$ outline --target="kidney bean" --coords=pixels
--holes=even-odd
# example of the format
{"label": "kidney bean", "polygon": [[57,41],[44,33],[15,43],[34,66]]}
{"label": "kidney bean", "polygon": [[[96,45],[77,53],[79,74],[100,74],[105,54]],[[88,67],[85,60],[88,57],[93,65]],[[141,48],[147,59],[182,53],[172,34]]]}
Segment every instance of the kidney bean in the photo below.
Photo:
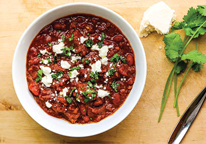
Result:
{"label": "kidney bean", "polygon": [[77,24],[76,22],[72,22],[70,25],[70,29],[72,29],[76,28]]}
{"label": "kidney bean", "polygon": [[125,89],[121,89],[120,91],[120,95],[121,95],[125,94],[126,90]]}
{"label": "kidney bean", "polygon": [[66,97],[57,97],[57,100],[62,103],[67,103],[66,99],[64,98]]}
{"label": "kidney bean", "polygon": [[103,102],[100,98],[96,98],[98,99],[92,104],[95,106],[99,106],[103,104]]}
{"label": "kidney bean", "polygon": [[131,66],[134,64],[134,59],[132,54],[127,54],[126,58],[127,62],[128,65]]}
{"label": "kidney bean", "polygon": [[110,111],[111,113],[112,111],[112,104],[107,104],[106,106],[106,110]]}
{"label": "kidney bean", "polygon": [[117,42],[119,42],[123,41],[123,36],[121,35],[117,35],[112,38],[112,39]]}
{"label": "kidney bean", "polygon": [[104,39],[103,42],[105,45],[111,45],[113,43],[111,41],[107,40]]}
{"label": "kidney bean", "polygon": [[38,85],[39,84],[34,83],[30,83],[29,88],[29,89],[34,95],[38,96],[39,94],[39,90],[40,92]]}
{"label": "kidney bean", "polygon": [[88,116],[82,116],[82,118],[85,122],[89,122],[90,120]]}
{"label": "kidney bean", "polygon": [[59,30],[62,28],[61,24],[59,23],[55,23],[54,25],[54,29]]}
{"label": "kidney bean", "polygon": [[47,35],[49,36],[46,36],[46,41],[47,43],[52,41],[52,40],[51,36]]}
{"label": "kidney bean", "polygon": [[96,119],[95,117],[96,122],[98,122],[102,119],[102,115],[97,115]]}
{"label": "kidney bean", "polygon": [[128,69],[123,63],[118,70],[120,74],[124,75],[122,76],[127,76],[128,72]]}
{"label": "kidney bean", "polygon": [[80,106],[79,104],[79,107],[81,114],[86,115],[87,112],[85,106],[81,104]]}
{"label": "kidney bean", "polygon": [[134,82],[134,78],[130,78],[127,80],[127,84],[132,85]]}
{"label": "kidney bean", "polygon": [[30,60],[29,59],[28,65],[31,65],[29,66],[34,65],[35,65],[39,63],[40,61],[40,59],[39,58],[35,58]]}
{"label": "kidney bean", "polygon": [[132,89],[132,86],[129,86],[126,88],[131,89]]}
{"label": "kidney bean", "polygon": [[116,94],[113,94],[113,100],[112,100],[114,105],[118,105],[120,101],[120,95],[118,93],[114,93]]}
{"label": "kidney bean", "polygon": [[30,49],[30,53],[31,55],[36,57],[38,53],[37,49],[33,47],[31,48]]}

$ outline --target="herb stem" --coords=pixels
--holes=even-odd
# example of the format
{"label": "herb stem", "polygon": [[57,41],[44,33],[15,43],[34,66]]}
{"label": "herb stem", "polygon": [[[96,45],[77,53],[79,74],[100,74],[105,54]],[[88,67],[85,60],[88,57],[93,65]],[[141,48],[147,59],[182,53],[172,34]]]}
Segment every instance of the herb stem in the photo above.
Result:
{"label": "herb stem", "polygon": [[[176,91],[177,87],[177,73],[175,72],[174,76],[175,74],[174,79],[174,96],[176,96],[177,90]],[[177,116],[180,116],[178,104],[178,102],[176,106]]]}
{"label": "herb stem", "polygon": [[172,71],[171,71],[166,83],[163,95],[162,100],[161,106],[160,113],[159,117],[158,122],[160,122],[163,112],[164,108],[166,104],[166,103],[169,93],[171,86],[172,80],[174,75],[174,71],[176,66],[175,64],[175,67],[173,67]]}
{"label": "herb stem", "polygon": [[179,85],[178,90],[177,88],[177,92],[175,96],[174,106],[175,108],[177,104],[177,100],[179,93],[180,89],[188,73],[193,64],[193,62],[191,62],[186,72],[185,73],[185,74],[182,80]]}

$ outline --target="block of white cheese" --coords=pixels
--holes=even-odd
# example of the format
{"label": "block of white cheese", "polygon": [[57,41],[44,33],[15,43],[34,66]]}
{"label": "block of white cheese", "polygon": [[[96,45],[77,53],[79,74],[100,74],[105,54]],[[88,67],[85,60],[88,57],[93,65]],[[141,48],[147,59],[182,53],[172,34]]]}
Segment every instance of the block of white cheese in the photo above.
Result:
{"label": "block of white cheese", "polygon": [[169,31],[172,25],[172,23],[176,18],[175,11],[173,10],[167,5],[163,2],[162,1],[158,3],[153,5],[144,13],[143,18],[140,25],[140,37],[146,36],[150,33],[154,31],[155,31],[160,34],[165,34],[169,33]]}

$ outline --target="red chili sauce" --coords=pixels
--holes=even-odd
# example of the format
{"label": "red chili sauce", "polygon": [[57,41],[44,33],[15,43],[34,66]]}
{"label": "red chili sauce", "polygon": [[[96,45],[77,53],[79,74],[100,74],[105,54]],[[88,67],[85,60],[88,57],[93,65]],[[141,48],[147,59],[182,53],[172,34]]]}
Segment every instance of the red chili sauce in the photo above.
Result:
{"label": "red chili sauce", "polygon": [[135,78],[136,68],[135,70],[134,52],[128,40],[122,33],[119,28],[109,21],[97,16],[85,14],[76,14],[61,18],[44,27],[33,40],[29,48],[27,55],[26,76],[27,74],[28,87],[39,106],[49,115],[66,120],[72,123],[85,124],[85,123],[98,122],[115,112],[124,102],[132,89]]}

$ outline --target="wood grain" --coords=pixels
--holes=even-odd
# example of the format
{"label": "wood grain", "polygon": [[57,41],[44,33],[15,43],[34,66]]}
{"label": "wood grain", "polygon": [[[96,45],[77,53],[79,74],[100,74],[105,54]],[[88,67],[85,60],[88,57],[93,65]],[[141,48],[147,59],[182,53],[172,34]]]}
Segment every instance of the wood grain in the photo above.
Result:
{"label": "wood grain", "polygon": [[[147,60],[147,64],[148,68],[147,73],[147,78],[145,88],[141,98],[135,108],[127,118],[117,126],[106,132],[95,136],[83,138],[74,138],[61,136],[45,129],[35,122],[25,111],[18,100],[13,87],[11,71],[12,71],[12,60],[16,45],[22,34],[32,21],[47,10],[60,5],[73,2],[81,2],[78,0],[0,0],[0,57],[0,67],[1,65],[0,75],[0,143],[13,143],[18,144],[26,143],[43,144],[47,143],[52,144],[81,143],[109,143],[113,144],[128,143],[162,144],[166,143],[177,122],[180,119],[176,116],[176,112],[172,105],[174,98],[173,92],[170,94],[161,123],[157,123],[162,95],[166,79],[173,65],[166,59],[164,49],[159,47],[164,47],[164,43],[162,41],[163,37],[155,33],[151,34],[146,38],[141,39],[145,49]],[[111,0],[107,1],[99,0],[89,0],[87,1],[80,1],[95,3],[104,6],[113,10],[125,18],[133,27],[138,34],[141,19],[144,11],[153,4],[159,2],[159,0]],[[181,90],[179,101],[181,115],[194,98],[205,85],[206,71],[206,66],[201,72],[197,73],[191,71],[188,76]],[[197,118],[183,141],[184,144],[192,143],[197,144],[204,144],[206,141],[206,104],[204,104]],[[186,13],[189,7],[198,5],[205,4],[203,0],[167,0],[166,2],[170,7],[176,11],[177,16],[177,20],[181,20],[182,16]],[[198,44],[198,50],[200,50],[206,54],[205,41],[206,35],[197,40]],[[188,49],[194,49],[194,43],[191,43]]]}

